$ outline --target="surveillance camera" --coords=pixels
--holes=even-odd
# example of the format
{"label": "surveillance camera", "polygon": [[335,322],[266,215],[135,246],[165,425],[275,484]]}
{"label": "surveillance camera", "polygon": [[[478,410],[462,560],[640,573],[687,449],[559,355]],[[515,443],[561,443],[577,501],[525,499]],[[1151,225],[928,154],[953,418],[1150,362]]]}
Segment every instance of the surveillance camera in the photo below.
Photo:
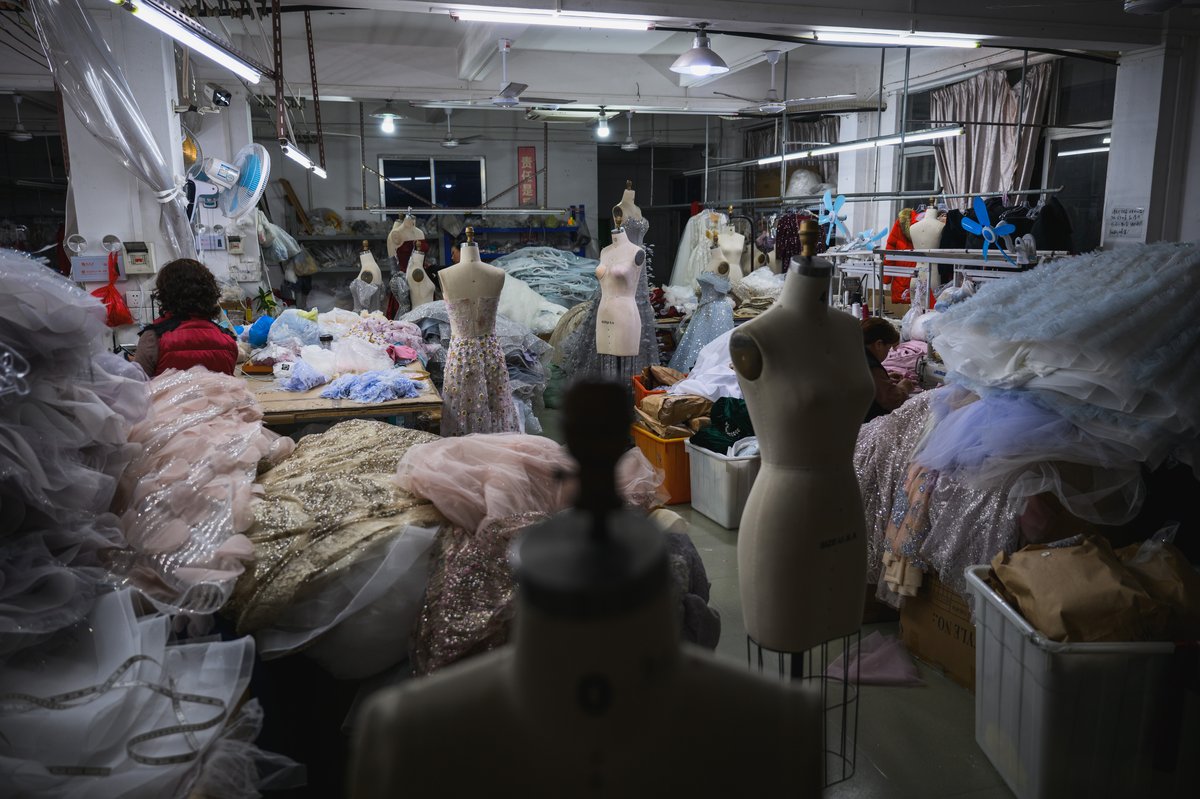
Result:
{"label": "surveillance camera", "polygon": [[205,94],[213,106],[220,108],[229,107],[232,93],[212,83],[206,83],[204,88]]}

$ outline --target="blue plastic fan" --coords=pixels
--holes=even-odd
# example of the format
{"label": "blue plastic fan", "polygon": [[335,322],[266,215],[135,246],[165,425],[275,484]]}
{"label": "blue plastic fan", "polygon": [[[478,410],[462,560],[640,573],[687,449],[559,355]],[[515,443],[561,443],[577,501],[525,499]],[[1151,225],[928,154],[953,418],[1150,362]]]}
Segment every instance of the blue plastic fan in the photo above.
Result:
{"label": "blue plastic fan", "polygon": [[1005,222],[993,227],[984,201],[979,196],[973,200],[977,221],[964,216],[961,221],[961,225],[966,231],[983,238],[982,252],[984,260],[988,260],[989,248],[994,244],[1001,254],[1010,264],[1014,263],[999,241],[999,237],[1012,234],[1016,228],[1011,223]]}
{"label": "blue plastic fan", "polygon": [[218,199],[222,214],[231,219],[235,219],[249,212],[256,206],[267,186],[270,170],[270,157],[264,146],[257,144],[251,144],[241,148],[233,160],[238,173],[237,179],[232,187],[220,190]]}
{"label": "blue plastic fan", "polygon": [[846,200],[845,196],[839,194],[836,199],[832,197],[831,192],[826,190],[823,196],[823,205],[825,210],[821,211],[818,218],[819,224],[823,225],[828,224],[827,245],[832,244],[835,228],[840,228],[845,238],[850,239],[850,234],[838,215]]}

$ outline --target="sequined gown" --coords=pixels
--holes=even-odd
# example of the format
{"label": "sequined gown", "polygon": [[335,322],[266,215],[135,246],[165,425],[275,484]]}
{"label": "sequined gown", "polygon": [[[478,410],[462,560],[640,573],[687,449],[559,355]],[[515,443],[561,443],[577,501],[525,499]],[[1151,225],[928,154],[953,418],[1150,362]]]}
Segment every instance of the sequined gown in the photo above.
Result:
{"label": "sequined gown", "polygon": [[504,353],[495,334],[495,328],[499,297],[463,298],[446,301],[451,325],[451,340],[447,354],[443,386],[442,435],[449,436],[483,433],[513,432],[520,428],[512,400]]}
{"label": "sequined gown", "polygon": [[686,373],[692,369],[701,350],[709,343],[733,328],[733,306],[728,296],[730,281],[713,272],[704,272],[697,278],[701,288],[699,304],[692,316],[669,364],[670,368]]}

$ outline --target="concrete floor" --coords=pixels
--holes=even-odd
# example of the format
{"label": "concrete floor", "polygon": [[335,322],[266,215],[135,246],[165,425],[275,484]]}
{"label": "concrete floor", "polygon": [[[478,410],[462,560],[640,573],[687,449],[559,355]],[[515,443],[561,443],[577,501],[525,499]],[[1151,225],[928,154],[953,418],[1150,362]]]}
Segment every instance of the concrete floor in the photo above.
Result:
{"label": "concrete floor", "polygon": [[[1013,796],[974,741],[974,697],[930,667],[917,663],[926,686],[909,688],[863,687],[859,706],[857,764],[854,777],[825,791],[825,796],[835,799],[894,799],[946,797],[977,799],[1009,799]],[[719,526],[685,504],[669,508],[689,520],[689,533],[704,562],[711,585],[710,603],[722,616],[722,632],[716,655],[746,664],[746,640],[739,594],[736,552],[737,532]],[[864,626],[863,634],[876,630],[888,635],[898,634],[895,622]]]}

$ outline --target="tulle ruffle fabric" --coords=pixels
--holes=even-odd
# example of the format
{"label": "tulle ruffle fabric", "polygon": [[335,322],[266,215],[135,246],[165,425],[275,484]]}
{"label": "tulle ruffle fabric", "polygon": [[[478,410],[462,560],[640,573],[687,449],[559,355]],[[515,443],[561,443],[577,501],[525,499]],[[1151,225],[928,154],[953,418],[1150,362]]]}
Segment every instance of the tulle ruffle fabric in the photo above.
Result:
{"label": "tulle ruffle fabric", "polygon": [[152,409],[146,420],[132,427],[130,440],[143,446],[141,454],[126,469],[114,507],[120,512],[124,531],[132,550],[118,559],[119,568],[129,580],[164,611],[204,615],[214,612],[226,602],[245,563],[255,559],[254,548],[243,534],[253,520],[254,480],[260,461],[278,462],[292,451],[292,441],[262,428],[262,410],[243,380],[194,367],[186,371],[169,370],[150,382]]}
{"label": "tulle ruffle fabric", "polygon": [[146,413],[149,398],[142,370],[99,348],[105,334],[104,305],[65,278],[22,254],[0,249],[0,508],[0,659],[84,618],[106,573],[105,552],[125,546],[118,520],[108,512],[122,470],[139,449],[127,441],[130,425]]}
{"label": "tulle ruffle fabric", "polygon": [[697,279],[707,266],[711,241],[705,236],[706,232],[718,230],[729,221],[726,215],[703,211],[689,218],[686,224],[678,246],[669,285],[695,289]]}
{"label": "tulle ruffle fabric", "polygon": [[[7,694],[0,710],[0,782],[15,796],[52,796],[67,799],[98,799],[135,796],[184,797],[201,783],[211,757],[230,754],[230,735],[238,735],[239,725],[224,726],[248,687],[254,654],[252,639],[175,644],[169,643],[170,621],[166,616],[137,617],[130,590],[105,594],[97,600],[86,622],[61,633],[54,645],[13,658],[0,667],[0,680]],[[252,765],[239,780],[227,772],[218,775],[224,797],[257,797],[258,768]],[[244,739],[238,746],[238,762],[254,763],[256,750]],[[294,766],[276,757],[275,766]]]}
{"label": "tulle ruffle fabric", "polygon": [[[566,508],[574,496],[574,461],[562,446],[545,437],[520,434],[490,434],[448,438],[414,447],[400,459],[395,480],[403,489],[432,502],[452,523],[469,531],[475,531],[494,521],[529,513],[552,514]],[[661,474],[653,468],[639,449],[628,450],[617,464],[617,488],[629,504],[648,508],[665,500],[660,493]]]}

